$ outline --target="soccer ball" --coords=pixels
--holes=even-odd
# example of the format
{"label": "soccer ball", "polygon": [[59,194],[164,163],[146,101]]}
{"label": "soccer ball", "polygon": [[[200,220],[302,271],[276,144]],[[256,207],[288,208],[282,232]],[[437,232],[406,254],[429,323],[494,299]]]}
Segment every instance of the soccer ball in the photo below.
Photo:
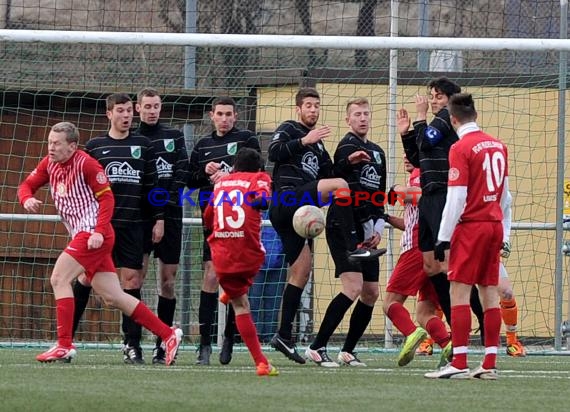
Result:
{"label": "soccer ball", "polygon": [[320,208],[312,205],[304,205],[295,211],[293,218],[293,227],[296,233],[303,238],[311,239],[320,235],[323,231],[325,227],[325,217]]}

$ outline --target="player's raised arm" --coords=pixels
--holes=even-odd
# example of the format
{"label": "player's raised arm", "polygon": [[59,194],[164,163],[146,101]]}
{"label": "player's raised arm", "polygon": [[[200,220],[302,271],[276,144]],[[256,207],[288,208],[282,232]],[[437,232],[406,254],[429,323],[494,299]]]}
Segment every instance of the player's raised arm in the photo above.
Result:
{"label": "player's raised arm", "polygon": [[47,156],[46,156],[24,181],[19,185],[17,193],[19,201],[25,209],[29,212],[37,213],[42,202],[38,199],[34,197],[35,192],[40,188],[49,182],[49,176],[47,171],[47,167],[49,160]]}

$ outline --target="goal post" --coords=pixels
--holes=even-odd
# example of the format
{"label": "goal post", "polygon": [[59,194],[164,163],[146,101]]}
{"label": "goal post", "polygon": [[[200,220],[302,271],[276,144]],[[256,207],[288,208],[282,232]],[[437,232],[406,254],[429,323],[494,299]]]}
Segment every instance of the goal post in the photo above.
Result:
{"label": "goal post", "polygon": [[[25,30],[0,30],[0,40],[5,50],[19,51],[21,59],[45,49],[66,69],[74,68],[69,61],[83,56],[82,72],[61,82],[44,67],[20,66],[26,76],[19,86],[8,85],[0,93],[4,98],[0,131],[0,166],[4,175],[0,195],[0,229],[7,238],[0,246],[0,319],[6,326],[0,333],[0,341],[49,340],[53,338],[49,277],[55,255],[67,239],[60,225],[49,216],[54,214],[46,193],[41,194],[48,204],[42,217],[26,217],[15,199],[15,189],[45,152],[45,133],[56,119],[78,122],[84,141],[105,131],[106,123],[102,102],[105,93],[119,90],[134,94],[150,77],[143,77],[151,70],[161,70],[131,60],[123,66],[120,53],[138,53],[142,59],[163,51],[167,57],[184,56],[184,47],[194,47],[205,52],[224,49],[223,57],[246,50],[248,59],[236,61],[237,83],[217,85],[217,57],[193,61],[204,74],[196,89],[169,88],[167,81],[157,86],[168,99],[168,114],[163,120],[181,128],[190,123],[195,133],[186,136],[190,149],[195,139],[211,130],[207,114],[213,96],[231,94],[238,100],[240,126],[260,134],[265,151],[273,130],[283,121],[295,117],[294,94],[300,85],[316,86],[322,97],[321,122],[329,124],[335,133],[325,144],[331,154],[346,131],[343,108],[350,97],[368,97],[372,107],[372,138],[388,152],[391,181],[405,181],[401,158],[402,146],[389,118],[402,106],[414,113],[414,95],[426,92],[425,85],[431,76],[448,75],[475,97],[481,125],[485,130],[505,141],[509,147],[511,183],[514,199],[513,251],[507,265],[519,305],[519,334],[530,342],[561,347],[561,325],[569,288],[561,282],[568,263],[561,258],[562,225],[557,208],[564,194],[565,151],[569,145],[565,137],[567,126],[559,120],[568,117],[566,89],[560,86],[556,57],[570,49],[568,40],[544,39],[424,37],[387,37],[207,34]],[[196,210],[189,211],[183,249],[192,258],[181,267],[176,287],[180,304],[176,319],[187,317],[190,341],[196,342],[196,315],[202,273],[200,265],[201,231]],[[332,297],[339,291],[339,283],[334,277],[334,266],[321,236],[316,243],[311,323],[317,328]],[[390,231],[384,242],[389,246],[392,260],[383,260],[380,285],[381,295],[364,342],[373,348],[389,340],[384,337],[386,324],[380,308],[386,280],[399,253],[398,233]],[[91,301],[86,340],[119,341],[118,317],[107,313],[99,303]],[[514,52],[539,53],[545,64],[522,73],[507,71]],[[432,53],[437,70],[414,71],[410,52],[457,51],[457,53]],[[106,55],[110,78],[97,90],[81,89],[94,74],[89,66],[101,65]],[[343,62],[352,49],[370,51],[367,67],[345,67]],[[321,65],[299,68],[299,62],[305,62],[311,51],[322,57]],[[152,278],[146,280],[144,297],[152,301],[156,294]],[[85,55],[68,56],[66,47],[84,47]],[[338,329],[339,335],[345,334],[349,324],[345,320]],[[176,67],[183,74],[184,59],[179,58]],[[436,63],[441,59],[452,58],[450,65]],[[401,210],[392,207],[389,213],[400,214]],[[389,59],[391,49],[399,59]],[[94,52],[99,45],[105,53]],[[38,49],[25,49],[25,43]],[[127,67],[132,73],[120,72]]]}

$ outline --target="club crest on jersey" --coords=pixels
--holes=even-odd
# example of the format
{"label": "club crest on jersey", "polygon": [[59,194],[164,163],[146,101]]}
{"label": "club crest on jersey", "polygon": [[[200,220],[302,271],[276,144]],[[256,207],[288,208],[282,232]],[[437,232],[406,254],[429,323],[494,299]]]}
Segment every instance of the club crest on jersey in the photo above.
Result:
{"label": "club crest on jersey", "polygon": [[103,184],[107,183],[107,179],[106,175],[102,172],[98,172],[96,176],[96,180],[99,184]]}
{"label": "club crest on jersey", "polygon": [[235,155],[237,152],[237,142],[231,142],[233,143],[228,143],[227,148],[227,154],[231,155]]}
{"label": "club crest on jersey", "polygon": [[141,146],[130,146],[131,154],[132,157],[136,159],[140,159],[142,153]]}
{"label": "club crest on jersey", "polygon": [[66,187],[64,183],[63,182],[59,182],[56,186],[56,191],[59,196],[65,196],[66,194]]}
{"label": "club crest on jersey", "polygon": [[373,155],[376,163],[381,164],[382,164],[381,155],[380,157],[380,152],[376,151],[373,151]]}
{"label": "club crest on jersey", "polygon": [[460,173],[458,169],[456,168],[450,168],[448,173],[448,177],[449,181],[454,181],[458,179],[460,175]]}
{"label": "club crest on jersey", "polygon": [[172,139],[166,139],[162,142],[164,143],[164,147],[167,152],[173,152],[175,148],[174,140]]}

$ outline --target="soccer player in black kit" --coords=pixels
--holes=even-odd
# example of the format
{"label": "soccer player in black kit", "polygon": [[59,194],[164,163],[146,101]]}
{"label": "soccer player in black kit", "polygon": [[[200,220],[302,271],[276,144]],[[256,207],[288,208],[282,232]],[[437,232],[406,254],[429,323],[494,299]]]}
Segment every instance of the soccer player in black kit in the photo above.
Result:
{"label": "soccer player in black kit", "polygon": [[271,345],[290,359],[303,365],[306,360],[298,354],[292,335],[293,322],[298,310],[303,290],[308,281],[311,270],[313,242],[299,236],[293,229],[292,218],[296,210],[304,204],[320,206],[330,203],[329,213],[333,213],[341,225],[340,231],[343,235],[342,246],[351,259],[363,261],[376,259],[381,253],[377,250],[366,248],[357,248],[356,242],[352,235],[354,224],[352,207],[339,205],[334,198],[338,189],[342,189],[348,192],[348,183],[343,179],[333,177],[333,165],[330,157],[323,144],[323,140],[330,136],[331,130],[328,125],[317,127],[320,111],[320,96],[316,89],[310,88],[302,88],[296,93],[295,102],[298,121],[290,120],[284,122],[276,129],[268,151],[269,160],[275,162],[273,174],[274,192],[273,198],[280,200],[270,206],[270,221],[281,238],[288,266],[289,277],[283,293],[280,324],[279,329],[271,341]]}
{"label": "soccer player in black kit", "polygon": [[[143,266],[143,210],[142,203],[151,189],[157,184],[156,159],[152,144],[148,138],[130,131],[133,117],[133,102],[127,93],[117,93],[108,96],[106,100],[106,113],[111,125],[108,134],[90,140],[86,145],[85,151],[100,162],[105,171],[115,198],[115,205],[112,222],[116,238],[113,250],[113,259],[118,270],[122,285],[126,293],[140,300],[143,280],[141,273]],[[135,323],[130,317],[123,315],[122,329],[124,336],[124,362],[130,364],[143,364],[144,360],[140,344],[142,332],[141,326]],[[91,288],[84,273],[74,285],[75,308],[74,323],[74,333],[85,309]],[[152,230],[152,242],[159,243],[164,235],[164,211],[162,207],[153,207],[154,224]]]}
{"label": "soccer player in black kit", "polygon": [[[159,243],[152,243],[152,230],[156,221],[147,218],[144,223],[144,254],[142,280],[146,277],[150,253],[154,251],[154,257],[159,259],[159,285],[157,311],[158,316],[165,324],[172,326],[176,307],[175,284],[175,279],[181,253],[183,208],[179,201],[179,189],[185,188],[188,172],[188,157],[183,132],[165,125],[160,120],[160,116],[162,105],[161,97],[155,89],[145,88],[138,92],[135,108],[140,116],[140,124],[135,133],[148,137],[152,143],[156,159],[156,164],[158,188],[167,191],[168,202],[164,208],[164,235]],[[153,364],[165,362],[165,351],[161,346],[161,338],[157,337],[152,360]]]}
{"label": "soccer player in black kit", "polygon": [[[218,97],[213,101],[211,110],[209,114],[215,129],[211,134],[198,140],[190,154],[188,188],[199,188],[200,193],[212,193],[214,184],[222,177],[230,173],[237,153],[242,147],[251,148],[261,153],[259,141],[256,135],[248,130],[239,130],[234,126],[237,120],[236,103],[231,97]],[[199,322],[200,342],[196,364],[209,366],[212,349],[211,345],[212,327],[215,320],[217,301],[218,282],[212,263],[211,251],[207,241],[210,232],[204,228],[203,257],[204,274],[198,313]],[[221,364],[227,364],[231,361],[233,349],[233,342],[235,331],[235,316],[232,306],[228,304],[228,313],[223,343],[219,358]],[[207,198],[200,201],[200,207],[203,214],[207,205]]]}
{"label": "soccer player in black kit", "polygon": [[[413,123],[413,129],[409,130],[411,121],[406,110],[402,108],[397,114],[397,126],[400,133],[406,156],[412,165],[420,169],[420,181],[422,193],[419,203],[419,247],[423,254],[424,262],[424,269],[433,284],[439,299],[440,305],[449,324],[451,320],[451,311],[449,291],[449,282],[447,278],[447,267],[434,258],[434,249],[446,200],[449,165],[448,159],[450,147],[458,141],[458,137],[451,124],[447,103],[452,95],[462,92],[460,86],[446,77],[440,77],[430,81],[427,86],[429,93],[428,97],[417,95],[416,100],[417,119]],[[472,289],[471,306],[478,319],[482,334],[483,316],[483,311],[476,288]],[[434,117],[431,122],[427,124],[427,112],[430,104]]]}

